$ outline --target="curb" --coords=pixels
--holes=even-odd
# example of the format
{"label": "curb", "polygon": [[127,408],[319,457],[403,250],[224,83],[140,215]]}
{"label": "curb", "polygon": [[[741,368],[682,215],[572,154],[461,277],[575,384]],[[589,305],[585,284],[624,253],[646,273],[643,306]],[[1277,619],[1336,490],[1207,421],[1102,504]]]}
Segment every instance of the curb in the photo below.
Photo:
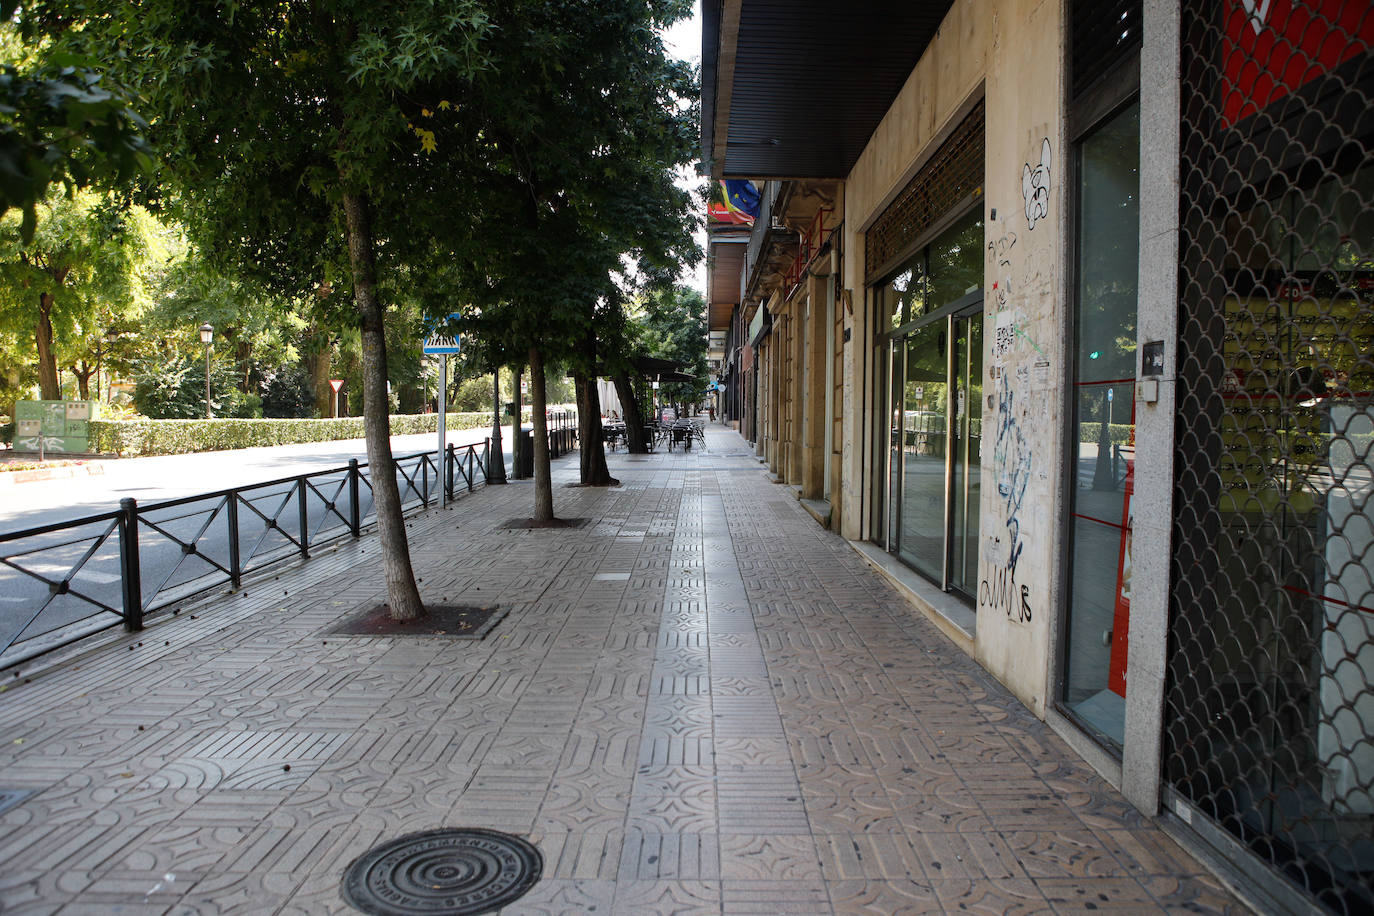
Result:
{"label": "curb", "polygon": [[0,471],[0,487],[47,480],[71,478],[105,474],[105,468],[99,464],[76,465],[9,472]]}

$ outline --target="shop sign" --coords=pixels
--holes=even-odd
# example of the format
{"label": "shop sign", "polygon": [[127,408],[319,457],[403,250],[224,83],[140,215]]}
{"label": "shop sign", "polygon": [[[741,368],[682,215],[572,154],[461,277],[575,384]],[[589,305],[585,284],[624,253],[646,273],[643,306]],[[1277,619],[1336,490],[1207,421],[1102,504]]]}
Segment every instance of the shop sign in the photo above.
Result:
{"label": "shop sign", "polygon": [[765,326],[767,310],[765,306],[760,305],[750,323],[748,331],[748,339],[752,345],[757,345]]}
{"label": "shop sign", "polygon": [[1303,4],[1288,0],[1231,0],[1223,28],[1227,36],[1221,120],[1225,126],[1232,126],[1374,46],[1374,15],[1369,15],[1366,4],[1341,0],[1312,0]]}

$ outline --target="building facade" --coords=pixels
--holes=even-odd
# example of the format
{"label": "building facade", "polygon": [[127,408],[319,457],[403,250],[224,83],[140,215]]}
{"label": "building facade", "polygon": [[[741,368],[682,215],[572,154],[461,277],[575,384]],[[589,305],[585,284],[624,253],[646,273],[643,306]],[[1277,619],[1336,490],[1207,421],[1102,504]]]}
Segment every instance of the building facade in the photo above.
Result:
{"label": "building facade", "polygon": [[829,4],[706,0],[704,13],[703,150],[712,177],[756,182],[761,206],[746,240],[712,241],[712,325],[722,333],[726,414],[810,511],[890,577],[912,604],[1043,718],[1146,815],[1158,819],[1262,909],[1365,913],[1374,903],[1374,251],[1374,15],[1357,0],[959,1],[838,10]]}

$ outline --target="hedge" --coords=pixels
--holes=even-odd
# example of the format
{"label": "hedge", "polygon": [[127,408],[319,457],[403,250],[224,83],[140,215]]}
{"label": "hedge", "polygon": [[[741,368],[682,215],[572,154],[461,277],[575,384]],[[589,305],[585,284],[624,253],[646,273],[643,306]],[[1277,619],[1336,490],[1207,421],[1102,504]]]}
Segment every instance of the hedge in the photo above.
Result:
{"label": "hedge", "polygon": [[[91,452],[126,457],[164,455],[360,438],[364,436],[363,417],[330,419],[233,419],[157,420],[144,418],[129,420],[96,420],[89,423],[89,439]],[[389,420],[392,435],[437,433],[438,414],[392,415]],[[447,413],[447,429],[455,430],[480,428],[492,424],[490,412]]]}

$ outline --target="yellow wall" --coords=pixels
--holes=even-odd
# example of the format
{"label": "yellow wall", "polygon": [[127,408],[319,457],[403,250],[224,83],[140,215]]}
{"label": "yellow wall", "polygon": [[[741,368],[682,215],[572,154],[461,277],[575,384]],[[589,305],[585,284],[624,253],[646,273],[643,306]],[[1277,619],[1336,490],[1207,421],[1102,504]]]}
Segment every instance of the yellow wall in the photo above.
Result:
{"label": "yellow wall", "polygon": [[[863,232],[913,176],[978,98],[986,97],[984,380],[980,581],[975,648],[978,659],[1037,713],[1044,713],[1050,626],[1057,576],[1053,575],[1058,514],[1055,496],[1062,466],[1063,388],[1064,139],[1062,135],[1063,4],[1052,0],[958,0],[847,179],[845,193],[844,285],[853,292],[852,340],[846,351],[844,488],[841,497],[844,535],[851,538],[872,537],[858,522],[876,484],[868,470],[874,422],[871,401],[873,351],[864,281]],[[1023,171],[1041,165],[1045,140],[1050,149],[1047,213],[1031,222],[1023,192]]]}

